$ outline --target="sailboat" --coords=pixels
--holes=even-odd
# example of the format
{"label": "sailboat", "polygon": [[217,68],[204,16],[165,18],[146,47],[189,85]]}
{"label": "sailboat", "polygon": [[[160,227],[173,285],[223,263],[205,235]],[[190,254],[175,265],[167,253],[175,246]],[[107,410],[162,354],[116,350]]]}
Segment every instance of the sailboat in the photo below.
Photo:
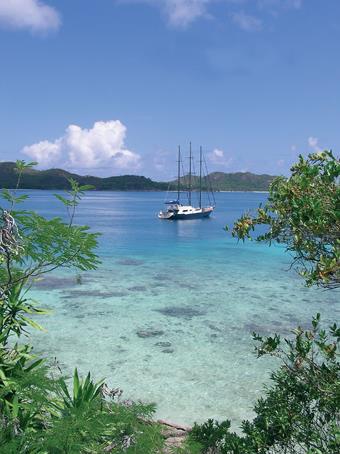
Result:
{"label": "sailboat", "polygon": [[178,167],[177,190],[177,199],[175,200],[166,201],[167,209],[158,213],[158,218],[170,220],[180,220],[191,219],[206,218],[210,216],[215,207],[215,203],[207,206],[202,206],[202,164],[203,162],[202,147],[200,147],[200,163],[199,186],[199,200],[198,207],[192,206],[192,155],[191,144],[190,142],[189,162],[188,185],[187,195],[188,197],[188,204],[181,204],[181,150],[178,146]]}

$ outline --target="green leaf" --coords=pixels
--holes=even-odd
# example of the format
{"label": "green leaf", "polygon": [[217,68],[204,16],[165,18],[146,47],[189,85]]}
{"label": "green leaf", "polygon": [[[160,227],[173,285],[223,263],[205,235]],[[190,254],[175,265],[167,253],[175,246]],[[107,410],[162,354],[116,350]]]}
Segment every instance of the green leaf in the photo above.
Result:
{"label": "green leaf", "polygon": [[34,328],[41,331],[46,332],[48,331],[36,322],[31,319],[30,319],[26,317],[22,316],[21,318],[28,324]]}
{"label": "green leaf", "polygon": [[19,409],[19,404],[18,397],[16,394],[13,399],[12,406],[12,415],[14,419],[18,417]]}
{"label": "green leaf", "polygon": [[42,358],[40,359],[39,359],[35,361],[29,366],[25,369],[25,372],[29,372],[41,365],[45,360]]}
{"label": "green leaf", "polygon": [[73,382],[73,391],[74,399],[77,399],[79,393],[80,383],[77,369],[76,367],[74,371]]}

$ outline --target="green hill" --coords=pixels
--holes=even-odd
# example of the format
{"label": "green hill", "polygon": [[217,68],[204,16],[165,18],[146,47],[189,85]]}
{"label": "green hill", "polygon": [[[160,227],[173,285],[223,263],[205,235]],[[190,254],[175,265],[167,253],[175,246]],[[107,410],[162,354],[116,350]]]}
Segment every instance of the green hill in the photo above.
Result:
{"label": "green hill", "polygon": [[209,176],[212,186],[216,191],[228,190],[233,191],[241,190],[239,191],[267,191],[271,182],[272,182],[275,177],[270,175],[264,174],[259,175],[248,172],[227,173],[219,172],[212,172]]}
{"label": "green hill", "polygon": [[[73,178],[81,184],[88,184],[93,185],[96,190],[145,191],[153,191],[166,190],[169,188],[175,190],[178,184],[174,181],[170,183],[164,182],[157,182],[143,176],[131,175],[115,176],[103,178],[92,176],[82,176],[59,169],[39,170],[33,169],[29,169],[24,172],[21,180],[20,187],[24,189],[65,189],[69,188],[68,178]],[[266,191],[274,177],[269,175],[258,175],[247,172],[230,173],[214,172],[209,175],[210,182],[215,191]],[[0,188],[13,188],[16,186],[17,176],[14,162],[0,162]],[[182,190],[187,188],[187,177],[183,177],[181,181]],[[198,187],[198,177],[192,176],[192,187]],[[203,189],[208,189],[207,184],[205,179],[203,179]]]}
{"label": "green hill", "polygon": [[[65,189],[69,188],[68,178],[73,178],[82,185],[89,184],[94,186],[98,190],[166,190],[169,184],[155,182],[150,179],[143,176],[128,175],[103,178],[92,176],[82,176],[60,169],[38,170],[30,169],[24,172],[20,185],[22,189]],[[16,184],[17,176],[15,170],[15,163],[11,162],[0,163],[0,187],[13,188]]]}
{"label": "green hill", "polygon": [[[272,182],[275,176],[264,174],[259,175],[248,172],[227,173],[221,172],[214,172],[209,174],[209,179],[202,178],[202,188],[210,190],[209,182],[214,191],[268,191],[270,183]],[[184,189],[188,187],[188,175],[180,178],[181,184],[181,189]],[[192,184],[192,188],[199,188],[199,177],[193,175],[191,180]],[[171,188],[175,189],[177,186],[177,180],[172,182],[171,183]]]}

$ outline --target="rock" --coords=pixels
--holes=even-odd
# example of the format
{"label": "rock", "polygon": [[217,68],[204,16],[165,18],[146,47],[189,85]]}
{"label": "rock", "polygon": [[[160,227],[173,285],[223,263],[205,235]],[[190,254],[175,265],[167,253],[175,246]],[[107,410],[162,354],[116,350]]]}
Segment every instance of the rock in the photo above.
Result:
{"label": "rock", "polygon": [[211,330],[219,332],[223,331],[221,329],[212,324],[208,324],[208,326]]}
{"label": "rock", "polygon": [[156,311],[166,316],[168,316],[187,319],[191,319],[192,317],[201,316],[205,315],[205,313],[198,310],[192,307],[172,306],[160,309],[156,309]]}
{"label": "rock", "polygon": [[67,292],[63,292],[63,296],[61,297],[64,299],[72,299],[76,298],[87,299],[91,298],[92,299],[104,299],[116,297],[122,297],[127,295],[127,293],[120,291],[111,291],[91,290],[72,290]]}
{"label": "rock", "polygon": [[163,420],[161,419],[157,421],[162,427],[162,434],[165,440],[165,444],[164,449],[162,452],[164,454],[174,454],[179,448],[183,447],[183,445],[189,432],[193,429],[189,426],[188,426],[175,423],[168,420]]}
{"label": "rock", "polygon": [[192,431],[192,427],[188,425],[176,423],[172,421],[165,419],[158,419],[157,422],[162,425],[181,430],[188,432]]}
{"label": "rock", "polygon": [[185,437],[187,434],[187,432],[183,430],[172,428],[171,429],[170,427],[163,430],[162,429],[162,434],[166,439],[175,437],[178,438]]}
{"label": "rock", "polygon": [[170,348],[167,348],[162,350],[163,353],[167,353],[169,354],[174,353],[174,349]]}
{"label": "rock", "polygon": [[33,286],[34,288],[51,290],[58,289],[63,289],[73,287],[77,285],[78,283],[76,277],[76,276],[71,277],[67,277],[63,276],[64,277],[52,276],[42,277],[44,278],[34,279],[33,282]]}
{"label": "rock", "polygon": [[183,441],[181,438],[175,437],[171,437],[167,439],[167,443],[165,443],[169,446],[170,445],[176,447],[180,447]]}
{"label": "rock", "polygon": [[156,274],[154,277],[155,280],[160,281],[169,281],[169,276],[166,274]]}
{"label": "rock", "polygon": [[137,336],[141,338],[146,338],[160,336],[164,334],[164,331],[162,330],[155,330],[149,329],[151,330],[141,330],[137,331]]}
{"label": "rock", "polygon": [[147,288],[145,286],[141,286],[138,285],[130,287],[127,289],[130,291],[138,292],[142,292],[147,291]]}
{"label": "rock", "polygon": [[121,259],[116,262],[117,264],[131,266],[138,266],[144,264],[144,261],[142,260],[127,258],[125,259]]}
{"label": "rock", "polygon": [[172,343],[171,345],[171,342],[158,342],[154,344],[156,346],[163,347],[167,348],[165,347],[171,347]]}

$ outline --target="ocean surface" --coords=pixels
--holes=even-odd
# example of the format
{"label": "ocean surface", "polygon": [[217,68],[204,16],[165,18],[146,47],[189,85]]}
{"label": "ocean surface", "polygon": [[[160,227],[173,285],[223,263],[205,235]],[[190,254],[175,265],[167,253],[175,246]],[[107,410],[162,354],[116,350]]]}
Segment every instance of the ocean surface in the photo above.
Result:
{"label": "ocean surface", "polygon": [[[290,258],[282,246],[238,242],[223,230],[245,211],[253,209],[266,200],[267,195],[262,193],[216,193],[217,207],[211,219],[179,221],[158,220],[156,214],[163,206],[165,194],[160,192],[91,192],[85,196],[77,212],[76,223],[89,225],[93,231],[101,233],[98,251],[102,263],[96,271],[81,273],[80,282],[75,271],[58,272],[47,276],[30,292],[42,305],[53,309],[53,315],[39,319],[48,333],[33,332],[31,336],[36,351],[52,358],[56,357],[62,369],[69,374],[76,365],[83,374],[90,369],[96,380],[105,377],[109,385],[123,389],[125,399],[139,399],[157,404],[157,416],[191,424],[209,418],[232,419],[236,427],[243,418],[252,417],[251,405],[259,397],[275,361],[268,358],[256,359],[253,350],[252,331],[264,334],[278,332],[286,335],[297,325],[308,325],[312,315],[321,312],[325,324],[340,318],[335,308],[339,293],[307,288],[294,271],[288,271]],[[61,205],[49,191],[26,191],[31,197],[24,207],[33,209],[48,217],[65,214]]]}

